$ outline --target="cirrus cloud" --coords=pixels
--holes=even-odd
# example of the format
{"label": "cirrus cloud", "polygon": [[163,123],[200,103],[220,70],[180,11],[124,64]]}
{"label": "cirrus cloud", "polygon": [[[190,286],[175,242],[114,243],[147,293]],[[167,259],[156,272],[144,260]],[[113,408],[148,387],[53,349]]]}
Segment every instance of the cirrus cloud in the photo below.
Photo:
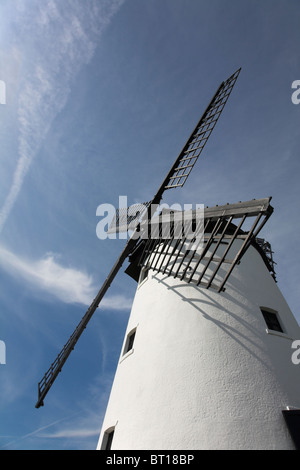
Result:
{"label": "cirrus cloud", "polygon": [[[20,257],[11,251],[3,247],[0,247],[0,267],[12,276],[22,281],[40,291],[46,292],[64,303],[77,303],[85,305],[89,305],[96,294],[98,289],[94,282],[93,277],[84,271],[77,268],[65,266],[58,262],[59,255],[48,253],[42,258],[35,260]],[[105,309],[120,310],[128,310],[131,306],[132,300],[127,298],[122,295],[113,295],[105,298],[101,304]]]}
{"label": "cirrus cloud", "polygon": [[12,39],[14,45],[15,53],[24,48],[29,50],[19,86],[20,90],[18,98],[17,112],[18,118],[18,153],[16,166],[8,192],[0,210],[0,233],[17,200],[25,178],[34,159],[54,120],[66,105],[72,85],[81,69],[90,62],[102,33],[109,24],[112,18],[125,0],[92,0],[88,2],[81,2],[77,0],[48,0],[42,3],[38,0],[18,0],[12,14],[12,18],[7,20],[13,24],[13,30],[18,32]]}

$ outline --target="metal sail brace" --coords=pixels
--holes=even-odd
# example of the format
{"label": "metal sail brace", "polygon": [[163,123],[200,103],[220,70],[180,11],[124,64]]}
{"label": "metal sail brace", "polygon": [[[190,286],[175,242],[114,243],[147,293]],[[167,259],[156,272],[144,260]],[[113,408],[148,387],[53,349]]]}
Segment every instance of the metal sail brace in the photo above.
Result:
{"label": "metal sail brace", "polygon": [[[199,246],[191,247],[191,240],[187,237],[177,238],[174,230],[169,237],[165,239],[163,228],[158,237],[156,231],[154,237],[148,239],[140,256],[139,265],[142,269],[151,269],[165,275],[208,288],[213,288],[219,292],[223,290],[226,283],[235,266],[240,262],[250,245],[255,242],[258,234],[274,210],[270,204],[271,197],[247,202],[207,208],[204,211],[204,241],[203,246],[199,251]],[[195,210],[184,214],[185,225],[188,221],[191,225],[196,217]],[[174,213],[174,220],[182,218],[182,213]]]}
{"label": "metal sail brace", "polygon": [[218,120],[230,95],[231,92],[239,75],[241,68],[240,68],[224,82],[222,82],[208,106],[188,140],[183,148],[176,161],[176,165],[171,169],[168,180],[166,182],[165,189],[168,189],[183,186],[192,170]]}
{"label": "metal sail brace", "polygon": [[[77,327],[67,342],[38,385],[38,400],[35,407],[38,408],[44,404],[44,399],[87,325],[124,262],[127,257],[132,254],[139,242],[141,234],[140,229],[143,223],[149,223],[150,219],[151,208],[159,205],[165,190],[172,188],[183,186],[185,182],[196,162],[208,139],[227,101],[241,69],[238,69],[233,75],[220,85],[192,134],[185,145],[158,189],[150,203],[141,204],[139,207],[132,207],[116,214],[115,219],[109,229],[110,233],[124,231],[133,228],[133,233],[125,246],[93,301]],[[147,210],[143,210],[146,206]]]}
{"label": "metal sail brace", "polygon": [[272,250],[271,245],[269,242],[262,238],[256,238],[255,241],[257,244],[261,249],[263,254],[264,254],[266,263],[271,274],[275,281],[276,281],[276,276],[275,267],[276,263],[273,258],[273,254],[274,252]]}

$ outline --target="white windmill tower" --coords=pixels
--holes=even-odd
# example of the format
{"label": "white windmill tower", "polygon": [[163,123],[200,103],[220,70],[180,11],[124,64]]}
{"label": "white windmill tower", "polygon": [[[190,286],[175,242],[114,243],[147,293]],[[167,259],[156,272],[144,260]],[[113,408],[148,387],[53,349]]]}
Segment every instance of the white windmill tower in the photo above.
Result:
{"label": "white windmill tower", "polygon": [[[130,264],[126,272],[138,281],[138,285],[98,445],[98,449],[160,449],[164,450],[219,449],[299,449],[300,393],[300,376],[291,360],[291,342],[300,335],[299,327],[275,282],[274,264],[269,244],[257,235],[273,211],[269,198],[204,209],[203,244],[197,243],[201,225],[198,211],[166,213],[150,220],[150,206],[159,204],[165,190],[183,185],[197,160],[225,105],[239,74],[240,69],[219,86],[206,110],[147,209],[135,219],[138,225],[87,312],[64,347],[39,384],[39,396],[36,407],[41,406],[47,393],[125,259],[129,256]],[[149,238],[141,236],[149,226],[154,227]],[[188,227],[193,227],[195,236],[191,241]],[[164,228],[166,219],[170,230],[167,235]]]}

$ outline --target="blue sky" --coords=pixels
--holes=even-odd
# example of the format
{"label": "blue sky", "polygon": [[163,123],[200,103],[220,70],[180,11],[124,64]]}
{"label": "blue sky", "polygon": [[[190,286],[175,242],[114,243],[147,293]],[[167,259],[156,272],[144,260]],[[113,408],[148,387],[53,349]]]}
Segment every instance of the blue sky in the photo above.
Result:
{"label": "blue sky", "polygon": [[299,230],[300,106],[292,103],[292,82],[299,79],[300,6],[298,0],[15,0],[0,0],[0,79],[6,83],[6,104],[0,104],[0,281],[0,339],[6,344],[6,365],[0,365],[0,449],[95,449],[135,290],[135,283],[121,270],[46,399],[44,408],[36,409],[37,384],[80,320],[124,245],[124,240],[98,240],[96,209],[102,203],[118,204],[119,195],[127,195],[129,203],[149,201],[178,154],[219,84],[241,66],[242,72],[214,132],[184,188],[167,192],[164,201],[212,205],[271,196],[275,211],[261,234],[273,244],[278,283],[299,323],[300,318],[298,234]]}

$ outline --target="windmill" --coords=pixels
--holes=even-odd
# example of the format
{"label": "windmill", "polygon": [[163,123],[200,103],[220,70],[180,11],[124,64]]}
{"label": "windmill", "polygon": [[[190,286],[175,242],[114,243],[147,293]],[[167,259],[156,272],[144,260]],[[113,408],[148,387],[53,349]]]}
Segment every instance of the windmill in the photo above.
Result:
{"label": "windmill", "polygon": [[[116,231],[133,227],[133,232],[92,303],[69,339],[38,385],[38,398],[36,409],[43,405],[45,397],[124,262],[128,257],[130,264],[126,272],[141,285],[149,278],[148,286],[144,288],[144,293],[150,289],[150,298],[143,297],[141,288],[137,290],[121,354],[120,363],[134,351],[133,345],[143,336],[135,319],[137,309],[148,311],[147,322],[157,308],[159,315],[173,303],[173,314],[178,308],[178,298],[183,299],[188,310],[192,308],[194,315],[198,308],[191,298],[184,295],[181,287],[191,289],[199,295],[199,301],[216,305],[220,299],[212,296],[224,295],[225,287],[235,274],[243,274],[244,264],[240,262],[248,256],[247,266],[254,270],[252,259],[259,257],[258,264],[263,262],[263,268],[259,265],[258,271],[267,269],[267,284],[271,282],[270,289],[277,288],[271,247],[264,239],[258,238],[258,234],[273,212],[268,198],[204,208],[203,235],[203,246],[200,250],[194,238],[189,237],[189,229],[178,236],[176,227],[182,226],[182,213],[173,211],[153,216],[152,208],[158,206],[165,191],[183,186],[197,161],[223,110],[240,73],[239,69],[225,81],[221,83],[202,116],[151,201],[143,205],[141,210],[137,210],[136,215],[128,217],[128,211],[117,213],[114,223]],[[123,374],[127,366],[117,372],[99,441],[99,448],[110,449],[113,441],[118,448],[179,448],[186,445],[182,436],[177,443],[176,439],[157,438],[157,431],[144,432],[144,424],[140,423],[141,410],[146,411],[148,401],[155,402],[150,421],[156,416],[159,422],[166,391],[157,392],[153,401],[150,394],[146,401],[140,400],[142,394],[148,395],[136,380],[138,376],[143,381],[149,354],[144,352],[141,368],[133,378],[129,368],[127,378]],[[274,325],[278,319],[274,310],[263,304],[259,312],[266,322]],[[185,222],[191,228],[198,219],[197,209],[184,213]],[[144,328],[144,344],[156,335],[157,329],[150,332],[153,326]],[[116,425],[123,413],[124,422],[131,420],[134,431]],[[186,319],[182,325],[182,309],[179,309],[178,332],[184,332],[187,327]],[[157,370],[157,358],[147,366],[156,376],[165,369]],[[132,390],[126,394],[123,383],[136,383],[137,396]],[[186,393],[193,389],[191,382],[199,373],[194,371],[187,383]],[[229,294],[233,290],[234,296],[244,281],[242,276],[237,285],[228,289]],[[168,417],[164,416],[160,430],[165,436]],[[223,311],[227,311],[229,301],[223,297],[220,302]],[[153,303],[153,296],[156,291],[161,303],[155,307]],[[166,236],[164,220],[171,221],[171,228]],[[251,292],[245,296],[246,300],[239,300],[241,305],[250,303]],[[173,430],[182,427],[184,419],[173,425]],[[150,227],[154,228],[148,237],[141,236]],[[232,326],[223,324],[221,329],[229,331]],[[169,345],[162,353],[168,357],[168,350],[174,346]],[[176,325],[176,321],[169,318],[170,324]],[[199,435],[199,429],[195,426],[195,435]],[[179,382],[177,375],[172,386]],[[186,400],[179,394],[180,403]],[[182,350],[190,343],[190,336]],[[182,369],[185,376],[186,362]],[[274,298],[280,294],[272,292]],[[193,341],[198,344],[198,336]],[[187,429],[191,426],[188,420]],[[248,270],[244,276],[249,276]]]}
{"label": "windmill", "polygon": [[[166,190],[183,186],[202,151],[228,99],[239,74],[241,69],[239,69],[224,82],[221,83],[201,118],[155,195],[149,205],[155,206],[159,204],[163,194]],[[38,385],[38,400],[35,407],[38,408],[44,404],[44,399],[71,352],[74,348],[77,342],[100,303],[126,258],[131,254],[137,244],[138,240],[134,233],[127,243],[111,270],[105,281],[87,311],[69,339]],[[145,219],[148,214],[144,214]]]}

